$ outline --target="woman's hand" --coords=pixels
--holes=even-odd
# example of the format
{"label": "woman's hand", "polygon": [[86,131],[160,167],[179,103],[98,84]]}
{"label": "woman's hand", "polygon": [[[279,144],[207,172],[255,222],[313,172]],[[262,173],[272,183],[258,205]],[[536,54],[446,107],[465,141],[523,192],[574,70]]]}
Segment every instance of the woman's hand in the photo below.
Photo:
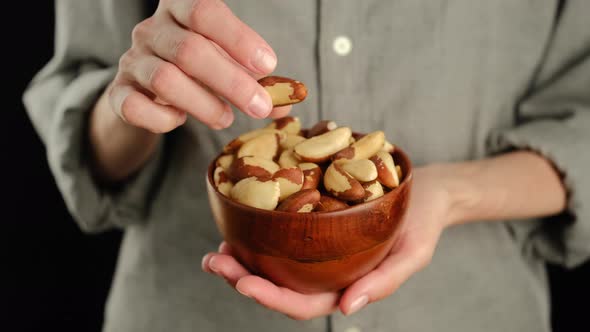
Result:
{"label": "woman's hand", "polygon": [[184,123],[189,115],[214,129],[224,129],[232,124],[234,116],[228,102],[254,118],[281,117],[289,113],[291,106],[272,109],[271,97],[256,80],[273,72],[277,62],[276,56],[270,46],[255,32],[237,18],[221,0],[161,0],[158,8],[154,15],[138,24],[133,30],[131,47],[120,59],[116,77],[96,103],[89,119],[89,134],[91,165],[99,182],[116,183],[123,181],[142,167],[153,154],[162,134],[171,131]]}
{"label": "woman's hand", "polygon": [[212,272],[225,279],[241,293],[253,298],[262,305],[297,319],[308,319],[329,314],[339,307],[342,312],[348,315],[357,311],[369,303],[380,300],[390,295],[414,274],[429,264],[436,248],[440,234],[446,226],[475,221],[491,221],[548,216],[562,212],[566,205],[566,192],[559,175],[548,160],[535,153],[527,151],[516,151],[490,158],[466,162],[433,165],[414,169],[414,181],[404,227],[400,240],[385,259],[373,270],[343,291],[342,296],[336,293],[309,295],[300,294],[286,288],[278,287],[267,280],[252,275],[231,256],[231,250],[223,243],[219,253],[210,253],[205,256],[202,264],[205,271]]}
{"label": "woman's hand", "polygon": [[[112,109],[127,123],[157,133],[168,132],[185,122],[187,113],[215,130],[229,127],[235,117],[226,100],[253,118],[266,118],[272,110],[272,103],[269,94],[255,81],[272,72],[277,64],[277,58],[270,46],[253,30],[237,18],[221,0],[161,0],[158,8],[154,15],[138,24],[133,31],[131,48],[121,57],[117,75],[110,89],[109,100]],[[281,116],[286,114],[290,108],[282,108],[276,115]]]}
{"label": "woman's hand", "polygon": [[345,314],[352,314],[371,302],[378,301],[390,295],[405,281],[428,264],[432,257],[440,235],[444,227],[450,223],[452,202],[440,173],[435,167],[415,169],[413,186],[410,203],[406,216],[406,222],[399,242],[377,268],[350,286],[342,293],[325,293],[309,295],[301,294],[287,288],[276,286],[272,282],[251,274],[231,256],[231,249],[226,243],[222,243],[218,253],[210,253],[205,256],[202,263],[204,271],[216,274],[224,279],[244,295],[252,298],[262,305],[296,319],[309,319],[330,314],[338,308]]}

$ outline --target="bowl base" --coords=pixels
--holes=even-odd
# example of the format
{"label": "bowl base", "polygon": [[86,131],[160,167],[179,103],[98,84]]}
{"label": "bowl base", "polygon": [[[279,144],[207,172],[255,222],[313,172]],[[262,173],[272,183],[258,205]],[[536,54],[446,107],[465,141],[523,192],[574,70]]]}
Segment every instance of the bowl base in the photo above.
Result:
{"label": "bowl base", "polygon": [[244,248],[235,248],[237,259],[253,273],[270,280],[278,286],[285,287],[303,294],[309,294],[338,291],[347,287],[371,271],[385,258],[392,248],[396,235],[373,247],[350,256],[346,256],[338,259],[318,262],[300,261],[287,258],[258,254]]}

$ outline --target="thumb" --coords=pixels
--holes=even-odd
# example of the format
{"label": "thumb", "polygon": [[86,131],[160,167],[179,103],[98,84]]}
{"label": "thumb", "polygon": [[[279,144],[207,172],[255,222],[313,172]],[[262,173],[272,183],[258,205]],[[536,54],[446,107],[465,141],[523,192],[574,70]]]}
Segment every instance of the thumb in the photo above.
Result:
{"label": "thumb", "polygon": [[429,235],[422,233],[421,235],[414,238],[410,236],[403,237],[399,246],[396,246],[388,257],[379,264],[377,268],[360,279],[347,289],[341,299],[339,307],[342,312],[346,315],[350,315],[360,310],[369,303],[378,301],[390,295],[395,291],[414,274],[428,265],[432,259],[438,238],[439,232],[434,231]]}

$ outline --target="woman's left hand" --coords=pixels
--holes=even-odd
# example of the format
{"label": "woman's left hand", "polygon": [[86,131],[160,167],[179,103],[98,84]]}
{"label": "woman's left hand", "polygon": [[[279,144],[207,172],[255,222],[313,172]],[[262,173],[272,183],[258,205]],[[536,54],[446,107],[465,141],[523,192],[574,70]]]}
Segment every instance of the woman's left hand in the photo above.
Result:
{"label": "woman's left hand", "polygon": [[448,192],[441,184],[440,172],[434,167],[414,169],[414,181],[411,193],[411,198],[406,216],[405,227],[402,231],[400,240],[385,259],[372,271],[339,293],[301,294],[290,289],[278,286],[263,278],[253,275],[232,256],[231,249],[224,241],[217,253],[209,253],[202,259],[203,270],[223,278],[240,293],[254,299],[260,304],[268,308],[282,313],[294,319],[305,320],[327,315],[339,308],[344,314],[349,315],[361,309],[369,303],[378,301],[394,293],[406,280],[430,263],[440,235],[445,226],[450,223],[451,200]]}
{"label": "woman's left hand", "polygon": [[[269,281],[252,275],[233,258],[227,245],[222,244],[220,252],[207,254],[203,260],[203,269],[224,278],[241,293],[253,298],[262,305],[297,319],[309,319],[329,314],[338,308],[346,315],[356,312],[369,303],[378,301],[392,294],[408,279],[430,263],[442,231],[449,225],[477,221],[496,221],[547,216],[554,215],[565,210],[567,199],[566,190],[552,163],[535,153],[528,151],[515,151],[490,158],[460,163],[438,164],[415,169],[413,185],[404,227],[400,239],[385,259],[373,270],[340,293],[329,293],[305,295],[275,285]],[[544,188],[540,192],[535,188]]]}

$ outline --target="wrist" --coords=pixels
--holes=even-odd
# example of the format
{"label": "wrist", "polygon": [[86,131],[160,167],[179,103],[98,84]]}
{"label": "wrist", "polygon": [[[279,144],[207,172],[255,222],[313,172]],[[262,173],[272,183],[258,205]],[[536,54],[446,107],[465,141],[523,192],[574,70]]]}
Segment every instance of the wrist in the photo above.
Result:
{"label": "wrist", "polygon": [[128,124],[113,112],[108,101],[107,91],[99,99],[90,113],[88,128],[90,156],[90,160],[93,171],[100,182],[115,183],[122,181],[135,172],[146,162],[153,153],[162,135],[153,133],[147,130]]}
{"label": "wrist", "polygon": [[472,221],[475,214],[481,198],[481,194],[479,188],[475,185],[471,179],[478,172],[477,167],[474,163],[463,162],[461,163],[439,163],[430,165],[425,167],[425,171],[436,180],[446,203],[447,209],[445,217],[443,219],[443,227],[445,228],[454,225]]}

